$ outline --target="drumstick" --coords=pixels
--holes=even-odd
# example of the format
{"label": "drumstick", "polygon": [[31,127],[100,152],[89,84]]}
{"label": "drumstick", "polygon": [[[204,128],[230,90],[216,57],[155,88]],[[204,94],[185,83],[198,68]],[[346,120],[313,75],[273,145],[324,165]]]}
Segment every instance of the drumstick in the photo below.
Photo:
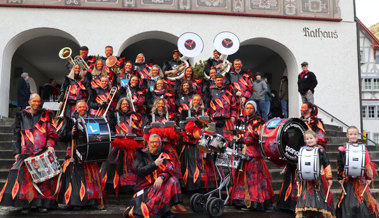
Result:
{"label": "drumstick", "polygon": [[71,163],[74,162],[74,157],[75,143],[76,145],[75,139],[72,139],[71,144],[72,142],[71,155],[70,161]]}
{"label": "drumstick", "polygon": [[298,194],[297,194],[299,198],[300,196],[300,183],[298,181],[297,186],[298,190]]}
{"label": "drumstick", "polygon": [[332,186],[328,186],[328,189],[327,194],[325,199],[325,203],[327,203],[328,198],[330,190],[330,187]]}
{"label": "drumstick", "polygon": [[365,187],[361,195],[361,198],[363,196],[369,184],[369,182],[367,182]]}

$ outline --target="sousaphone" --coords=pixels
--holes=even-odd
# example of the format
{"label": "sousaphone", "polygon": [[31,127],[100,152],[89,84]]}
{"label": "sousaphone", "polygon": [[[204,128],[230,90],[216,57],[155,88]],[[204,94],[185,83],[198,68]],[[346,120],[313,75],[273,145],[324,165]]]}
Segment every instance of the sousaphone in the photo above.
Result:
{"label": "sousaphone", "polygon": [[[229,72],[231,66],[229,61],[227,59],[228,55],[231,55],[237,52],[239,48],[240,44],[238,37],[234,34],[230,32],[220,32],[214,39],[214,48],[222,54],[220,58],[223,62],[222,66],[218,69],[216,70],[220,71],[221,75],[224,76],[226,72]],[[204,72],[205,77],[209,79],[209,76]]]}
{"label": "sousaphone", "polygon": [[168,79],[173,80],[174,80],[182,78],[185,74],[185,70],[188,66],[189,68],[188,58],[192,58],[197,56],[202,52],[203,48],[203,42],[201,38],[197,34],[190,32],[188,32],[183,34],[178,38],[177,45],[178,49],[183,56],[180,58],[182,62],[182,64],[178,66],[177,65],[178,72],[175,76],[167,77]]}

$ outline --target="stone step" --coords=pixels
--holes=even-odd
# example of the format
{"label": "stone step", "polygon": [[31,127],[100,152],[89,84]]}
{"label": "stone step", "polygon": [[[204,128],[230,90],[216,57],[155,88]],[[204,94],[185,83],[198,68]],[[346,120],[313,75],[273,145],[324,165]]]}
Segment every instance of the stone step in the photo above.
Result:
{"label": "stone step", "polygon": [[343,131],[343,128],[339,126],[328,124],[324,124],[324,127],[325,131],[330,131],[328,130],[337,131]]}
{"label": "stone step", "polygon": [[328,144],[343,144],[347,142],[347,138],[345,137],[325,137],[325,138],[328,142]]}
{"label": "stone step", "polygon": [[0,125],[0,132],[5,133],[12,133],[11,130],[11,126],[9,125]]}
{"label": "stone step", "polygon": [[325,136],[328,137],[346,137],[346,132],[339,131],[335,130],[328,130],[325,132]]}
{"label": "stone step", "polygon": [[8,132],[4,133],[0,132],[0,141],[11,141],[13,138],[13,133]]}

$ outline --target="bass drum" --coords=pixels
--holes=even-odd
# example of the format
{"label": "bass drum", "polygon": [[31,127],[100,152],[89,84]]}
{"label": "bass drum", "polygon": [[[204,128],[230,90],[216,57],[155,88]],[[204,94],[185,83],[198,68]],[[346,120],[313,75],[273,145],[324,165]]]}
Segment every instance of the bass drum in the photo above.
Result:
{"label": "bass drum", "polygon": [[76,153],[80,160],[85,162],[96,161],[102,161],[107,160],[111,149],[111,134],[109,126],[107,122],[104,118],[80,118],[78,121],[78,135],[76,147]]}
{"label": "bass drum", "polygon": [[300,149],[304,144],[304,133],[308,128],[306,124],[301,120],[297,118],[282,119],[280,118],[273,118],[264,124],[261,130],[260,139],[260,145],[261,151],[264,156],[278,167],[284,166],[288,163],[296,164],[298,159],[298,153]]}

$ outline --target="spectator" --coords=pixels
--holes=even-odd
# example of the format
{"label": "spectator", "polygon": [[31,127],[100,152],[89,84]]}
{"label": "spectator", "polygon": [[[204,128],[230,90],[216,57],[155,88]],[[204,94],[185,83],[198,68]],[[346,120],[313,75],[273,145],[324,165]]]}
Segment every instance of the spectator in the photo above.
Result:
{"label": "spectator", "polygon": [[262,74],[259,72],[258,71],[256,75],[256,79],[253,83],[253,99],[257,104],[258,111],[257,109],[258,114],[267,121],[268,118],[266,114],[266,116],[264,116],[265,106],[265,95],[268,89],[267,85],[265,81],[261,79]]}
{"label": "spectator", "polygon": [[316,77],[314,73],[308,70],[308,63],[306,62],[301,63],[302,71],[299,75],[298,78],[298,90],[301,95],[303,103],[308,102],[314,103],[314,90],[318,83]]}
{"label": "spectator", "polygon": [[283,118],[288,118],[288,80],[287,76],[283,76],[281,79],[279,92],[279,96],[281,105]]}
{"label": "spectator", "polygon": [[30,104],[28,103],[31,92],[30,90],[30,86],[28,81],[30,77],[28,73],[27,72],[23,72],[21,75],[21,77],[18,82],[17,87],[17,98],[18,106],[22,109],[24,109]]}
{"label": "spectator", "polygon": [[49,83],[45,84],[43,89],[43,93],[42,98],[43,96],[43,102],[53,101],[52,95],[53,97],[54,93],[54,90],[56,86],[56,80],[51,78],[49,79]]}
{"label": "spectator", "polygon": [[273,97],[272,95],[270,86],[268,82],[268,80],[265,76],[264,80],[267,86],[267,90],[265,94],[265,105],[263,117],[265,117],[263,118],[267,117],[266,121],[270,118],[272,117],[270,108],[271,108],[271,103],[273,99]]}

